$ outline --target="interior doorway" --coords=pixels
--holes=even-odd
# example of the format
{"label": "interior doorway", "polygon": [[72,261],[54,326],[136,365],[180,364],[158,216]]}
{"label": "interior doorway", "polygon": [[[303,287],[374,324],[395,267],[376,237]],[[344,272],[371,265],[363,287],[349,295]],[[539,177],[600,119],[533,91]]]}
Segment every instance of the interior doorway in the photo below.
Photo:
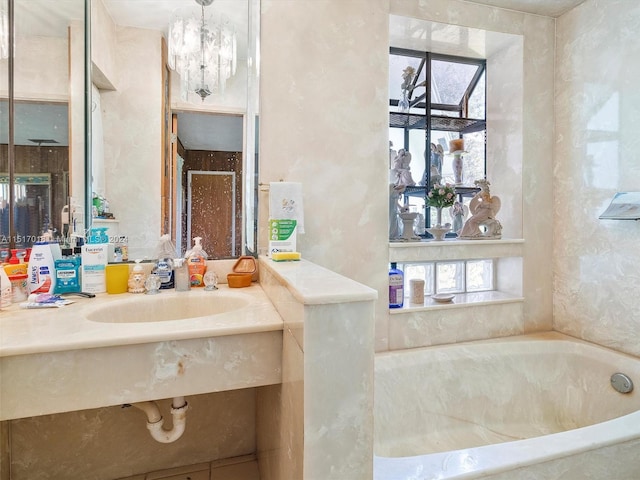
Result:
{"label": "interior doorway", "polygon": [[188,171],[188,193],[187,232],[188,238],[201,237],[203,248],[210,258],[227,258],[236,256],[236,177],[235,172],[221,171]]}
{"label": "interior doorway", "polygon": [[194,236],[202,236],[202,244],[210,259],[232,258],[240,255],[242,251],[243,152],[243,117],[239,115],[186,112],[173,113],[172,127],[175,140],[172,151],[170,167],[165,170],[172,173],[170,183],[172,187],[170,206],[167,210],[174,220],[172,234],[178,251],[184,254],[193,244]]}

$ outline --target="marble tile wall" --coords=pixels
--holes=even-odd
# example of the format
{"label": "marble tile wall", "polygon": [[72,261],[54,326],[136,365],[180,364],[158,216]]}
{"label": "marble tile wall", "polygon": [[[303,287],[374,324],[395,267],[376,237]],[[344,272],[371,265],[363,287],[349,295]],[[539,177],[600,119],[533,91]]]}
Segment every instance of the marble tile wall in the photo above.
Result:
{"label": "marble tile wall", "polygon": [[260,392],[259,401],[257,435],[258,458],[262,480],[303,479],[369,479],[373,473],[373,385],[374,303],[376,294],[374,290],[307,261],[281,263],[260,257],[260,282],[284,320],[282,385],[267,387]]}
{"label": "marble tile wall", "polygon": [[390,314],[390,334],[389,343],[390,350],[404,349],[469,341],[490,338],[495,338],[513,335],[519,335],[524,333],[523,317],[523,304],[519,301],[505,303],[496,303],[480,305],[469,308],[433,308],[426,311],[417,311],[407,314]]}
{"label": "marble tile wall", "polygon": [[[102,90],[101,95],[105,168],[105,196],[109,201],[111,210],[119,221],[119,232],[129,237],[129,255],[132,260],[150,255],[158,241],[161,226],[159,199],[161,195],[160,171],[157,167],[161,157],[161,124],[158,120],[162,103],[161,32],[134,28],[118,28],[115,47],[118,52],[115,60],[117,77],[111,79],[116,86],[115,90]],[[128,74],[134,71],[143,72],[146,82],[140,82],[140,76]],[[140,212],[149,212],[146,216]]]}
{"label": "marble tile wall", "polygon": [[[524,333],[551,329],[552,322],[552,301],[550,252],[552,239],[552,219],[549,213],[553,208],[552,182],[553,136],[553,88],[555,23],[553,19],[454,0],[434,0],[427,2],[405,2],[401,0],[390,0],[390,14],[473,28],[490,32],[498,32],[522,37],[521,57],[513,47],[507,48],[493,60],[493,64],[512,65],[513,71],[500,67],[489,82],[489,90],[494,96],[493,101],[489,101],[488,118],[494,120],[488,127],[488,163],[491,167],[492,193],[500,196],[507,205],[504,212],[509,223],[505,230],[509,236],[524,237],[522,269],[523,273],[522,284],[525,299],[522,311]],[[521,101],[502,101],[499,93],[506,88],[515,93],[520,88],[521,93],[509,96],[517,99],[520,94]],[[521,72],[521,88],[514,83],[518,78],[517,72]],[[437,331],[436,335],[446,335],[445,331]]]}
{"label": "marble tile wall", "polygon": [[598,220],[616,191],[640,191],[640,163],[637,158],[640,147],[640,93],[636,79],[640,77],[640,3],[626,0],[603,2],[588,0],[557,20],[556,92],[556,131],[554,177],[554,328],[559,331],[640,356],[639,327],[640,248],[638,250],[639,221]]}
{"label": "marble tile wall", "polygon": [[[381,298],[386,296],[388,266],[387,185],[388,179],[388,0],[262,0],[261,31],[260,183],[282,180],[303,182],[306,234],[298,236],[298,249],[306,259],[378,290],[379,299],[376,305],[376,323],[379,333],[378,348],[386,348],[388,303]],[[266,234],[268,199],[266,195],[260,197],[260,243],[266,247]]]}
{"label": "marble tile wall", "polygon": [[[522,218],[517,224],[525,239],[523,288],[527,292],[523,314],[525,332],[551,329],[551,262],[549,256],[552,238],[552,202],[554,23],[552,19],[452,0],[434,0],[426,2],[408,2],[401,0],[349,1],[328,0],[322,1],[263,0],[262,5],[261,138],[261,183],[282,179],[303,182],[305,190],[306,233],[298,237],[298,248],[305,258],[378,290],[379,298],[376,307],[376,350],[389,349],[389,317],[386,297],[388,266],[387,217],[388,145],[387,140],[389,13],[404,16],[518,35],[523,37],[523,101],[521,118],[522,146],[509,142],[497,147],[507,166],[511,148],[522,151],[520,183],[494,181],[492,189],[521,204]],[[261,202],[259,225],[266,225],[266,202]],[[266,232],[262,227],[261,242],[265,246]]]}

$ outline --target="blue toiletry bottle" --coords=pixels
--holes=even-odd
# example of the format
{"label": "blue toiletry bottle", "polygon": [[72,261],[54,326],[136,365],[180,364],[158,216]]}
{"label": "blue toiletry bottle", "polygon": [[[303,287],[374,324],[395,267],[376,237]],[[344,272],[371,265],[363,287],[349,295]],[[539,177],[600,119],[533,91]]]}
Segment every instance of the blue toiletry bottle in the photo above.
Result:
{"label": "blue toiletry bottle", "polygon": [[389,272],[389,308],[399,308],[403,307],[404,299],[404,275],[402,271],[397,268],[397,263],[391,263],[391,268]]}
{"label": "blue toiletry bottle", "polygon": [[72,248],[62,248],[62,258],[55,260],[55,275],[56,279],[54,289],[54,294],[71,293],[76,293],[81,291],[80,272],[80,258],[74,255]]}

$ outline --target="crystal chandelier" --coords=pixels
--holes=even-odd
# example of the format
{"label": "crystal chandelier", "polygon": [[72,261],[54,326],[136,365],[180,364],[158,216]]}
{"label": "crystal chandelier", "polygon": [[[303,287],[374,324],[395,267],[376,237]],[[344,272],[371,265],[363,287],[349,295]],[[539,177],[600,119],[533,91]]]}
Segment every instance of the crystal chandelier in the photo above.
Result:
{"label": "crystal chandelier", "polygon": [[188,93],[195,93],[204,101],[206,97],[212,94],[224,94],[226,82],[236,71],[236,38],[235,31],[227,20],[222,19],[216,23],[211,17],[205,18],[205,7],[210,6],[214,0],[194,0],[201,7],[200,16],[193,13],[189,16],[177,14],[169,25],[168,54],[168,61],[170,68],[176,71],[181,78],[181,92],[183,100],[188,100]]}

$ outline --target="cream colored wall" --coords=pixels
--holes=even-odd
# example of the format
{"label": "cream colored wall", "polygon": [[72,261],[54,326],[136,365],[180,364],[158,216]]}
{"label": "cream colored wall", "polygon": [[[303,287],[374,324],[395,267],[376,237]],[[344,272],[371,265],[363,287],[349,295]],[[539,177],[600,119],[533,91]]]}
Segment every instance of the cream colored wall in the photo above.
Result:
{"label": "cream colored wall", "polygon": [[[523,46],[522,61],[514,62],[513,69],[522,69],[522,106],[515,102],[503,103],[500,99],[500,83],[507,85],[516,78],[507,71],[494,72],[494,78],[489,80],[489,95],[494,95],[487,113],[492,121],[488,128],[489,179],[492,193],[501,196],[507,206],[504,213],[511,224],[505,227],[505,235],[517,235],[520,231],[525,241],[523,260],[523,288],[524,296],[522,333],[551,329],[552,318],[551,265],[550,256],[553,226],[550,213],[553,204],[552,187],[553,157],[553,97],[554,45],[555,23],[553,19],[454,0],[435,0],[428,2],[406,2],[402,0],[390,0],[390,10],[392,14],[522,36]],[[472,311],[475,321],[486,324],[487,331],[491,331],[492,317],[478,318],[478,312]]]}
{"label": "cream colored wall", "polygon": [[606,3],[589,0],[557,20],[556,103],[556,161],[554,171],[554,223],[554,328],[565,333],[640,356],[639,328],[640,252],[638,245],[640,223],[633,221],[598,220],[598,216],[604,211],[616,191],[640,191],[640,163],[637,158],[640,147],[640,96],[637,80],[640,76],[640,45],[638,41],[640,26],[640,3],[626,0],[612,0]]}
{"label": "cream colored wall", "polygon": [[[517,226],[507,226],[504,230],[516,235],[520,229],[525,240],[523,258],[523,290],[525,299],[523,307],[524,333],[551,329],[552,322],[552,298],[551,279],[552,274],[550,256],[553,224],[550,212],[553,207],[552,185],[553,157],[553,88],[555,23],[553,19],[453,0],[432,0],[428,2],[408,2],[401,0],[390,0],[390,10],[392,14],[523,36],[522,65],[515,63],[514,68],[523,68],[522,104],[499,105],[486,113],[495,121],[488,128],[488,151],[492,158],[494,171],[490,173],[493,193],[516,204],[508,207],[509,217]],[[490,80],[489,84],[507,83],[514,77],[503,74],[497,79]],[[512,112],[513,106],[521,108],[521,112]],[[499,95],[499,87],[489,94]],[[519,207],[522,212],[520,216],[513,211]]]}
{"label": "cream colored wall", "polygon": [[[382,333],[389,304],[381,297],[387,297],[388,228],[387,224],[388,136],[387,113],[388,91],[388,0],[262,0],[261,32],[260,181],[264,183],[281,180],[303,182],[306,234],[298,236],[298,248],[304,258],[378,290],[380,298],[375,309]],[[268,193],[260,192],[259,243],[266,248],[266,227],[268,208]]]}
{"label": "cream colored wall", "polygon": [[[388,349],[389,318],[387,301],[388,247],[387,207],[388,155],[388,13],[523,36],[524,46],[524,78],[521,128],[524,133],[523,145],[516,145],[522,156],[522,178],[519,183],[493,181],[491,192],[522,199],[522,228],[524,239],[524,332],[551,329],[551,261],[552,203],[554,23],[553,19],[471,4],[456,0],[433,0],[426,2],[410,2],[403,0],[326,0],[320,1],[262,0],[261,135],[260,182],[283,180],[303,182],[304,188],[306,233],[298,237],[298,249],[310,260],[378,290],[379,294],[376,310],[376,349]],[[267,198],[260,196],[261,245],[265,245],[266,234]],[[506,159],[512,144],[498,146]]]}
{"label": "cream colored wall", "polygon": [[[16,50],[19,54],[14,63],[14,94],[16,99],[23,99],[49,101],[47,100],[69,102],[69,42],[67,37],[16,36]],[[7,77],[3,76],[0,82],[0,94],[4,97],[8,97]],[[3,72],[7,72],[7,59],[1,59],[0,64]]]}
{"label": "cream colored wall", "polygon": [[119,221],[119,233],[129,237],[129,256],[133,259],[153,254],[160,235],[160,193],[162,168],[161,158],[162,100],[162,78],[161,31],[124,27],[117,27],[116,32],[116,69],[118,73],[113,83],[115,90],[102,90],[101,95],[103,118],[106,197],[109,201],[111,210]]}
{"label": "cream colored wall", "polygon": [[117,64],[117,54],[118,56],[116,26],[110,16],[101,0],[96,0],[91,2],[91,38],[92,50],[91,54],[92,62],[92,81],[100,88],[113,88],[113,82],[117,82],[118,75]]}

